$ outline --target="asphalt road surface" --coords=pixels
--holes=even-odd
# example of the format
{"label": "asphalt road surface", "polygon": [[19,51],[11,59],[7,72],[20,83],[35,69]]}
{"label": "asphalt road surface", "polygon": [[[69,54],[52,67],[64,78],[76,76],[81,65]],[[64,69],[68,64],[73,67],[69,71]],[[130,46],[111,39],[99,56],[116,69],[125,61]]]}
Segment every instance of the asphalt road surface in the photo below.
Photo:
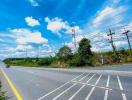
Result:
{"label": "asphalt road surface", "polygon": [[[89,68],[77,69],[69,69],[71,70],[65,69],[66,70],[61,69],[37,68],[31,68],[17,67],[5,68],[5,67],[1,65],[1,68],[6,74],[15,87],[19,92],[20,95],[22,96],[23,100],[132,100],[132,65],[125,65],[115,66],[111,68],[110,67],[96,68],[91,69],[93,68],[87,69]],[[16,98],[11,96],[10,100],[16,100]],[[5,81],[4,78],[1,80]]]}

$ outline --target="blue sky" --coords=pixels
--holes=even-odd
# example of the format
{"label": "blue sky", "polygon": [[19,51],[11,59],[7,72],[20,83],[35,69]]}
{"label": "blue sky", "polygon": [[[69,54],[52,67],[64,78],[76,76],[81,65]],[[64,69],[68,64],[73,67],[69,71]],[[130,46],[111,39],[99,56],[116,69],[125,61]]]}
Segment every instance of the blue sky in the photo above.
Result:
{"label": "blue sky", "polygon": [[[73,41],[72,36],[72,28],[71,26],[73,22],[76,26],[74,28],[76,32],[76,41],[78,42],[85,37],[91,40],[92,48],[93,51],[107,51],[112,49],[108,40],[109,38],[107,35],[108,31],[108,27],[112,29],[112,31],[116,33],[114,40],[117,49],[122,48],[128,48],[128,45],[124,35],[120,34],[124,32],[124,28],[131,30],[132,28],[132,0],[14,0],[16,1],[8,0],[2,0],[0,4],[0,57],[1,59],[9,57],[25,57],[26,55],[25,51],[27,51],[29,57],[42,56],[54,55],[57,50],[64,45],[64,44],[68,46],[72,49],[74,49]],[[131,35],[131,31],[129,34]]]}

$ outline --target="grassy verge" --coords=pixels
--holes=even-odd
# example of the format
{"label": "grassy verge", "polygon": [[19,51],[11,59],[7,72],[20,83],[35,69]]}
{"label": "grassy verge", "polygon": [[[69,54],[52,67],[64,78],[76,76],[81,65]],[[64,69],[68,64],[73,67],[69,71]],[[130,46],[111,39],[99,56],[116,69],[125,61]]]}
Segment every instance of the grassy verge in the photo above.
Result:
{"label": "grassy verge", "polygon": [[0,100],[5,100],[10,99],[4,94],[7,92],[3,92],[2,89],[2,85],[0,80]]}

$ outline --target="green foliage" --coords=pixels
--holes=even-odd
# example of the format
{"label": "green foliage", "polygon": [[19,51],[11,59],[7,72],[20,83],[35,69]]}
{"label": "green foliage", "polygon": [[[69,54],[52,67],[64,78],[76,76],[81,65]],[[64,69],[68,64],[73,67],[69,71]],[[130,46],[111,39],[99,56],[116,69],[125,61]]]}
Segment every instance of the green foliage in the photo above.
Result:
{"label": "green foliage", "polygon": [[92,54],[90,42],[88,39],[84,38],[80,41],[79,45],[78,52],[74,54],[71,60],[68,61],[70,62],[68,62],[70,66],[84,66],[91,65],[89,66],[93,65],[94,59],[93,52]]}
{"label": "green foliage", "polygon": [[91,48],[90,41],[88,39],[84,38],[80,41],[78,50],[79,56],[80,61],[79,62],[80,66],[88,65],[92,65],[93,63],[92,64],[93,59],[91,58],[93,58],[93,54],[91,50]]}
{"label": "green foliage", "polygon": [[47,58],[43,58],[39,60],[38,59],[38,63],[37,61],[38,65],[42,65],[40,66],[44,65],[48,66],[49,65],[53,62],[53,58],[51,57],[45,57]]}
{"label": "green foliage", "polygon": [[70,48],[66,46],[65,46],[61,48],[60,49],[56,56],[57,56],[57,57],[60,61],[65,63],[66,62],[71,58],[72,54],[72,52]]}
{"label": "green foliage", "polygon": [[4,93],[1,88],[2,88],[2,85],[0,80],[0,100],[5,100],[10,99],[5,95],[5,91]]}
{"label": "green foliage", "polygon": [[75,53],[72,58],[72,59],[69,60],[68,63],[70,66],[79,66],[80,64],[80,58],[78,53]]}

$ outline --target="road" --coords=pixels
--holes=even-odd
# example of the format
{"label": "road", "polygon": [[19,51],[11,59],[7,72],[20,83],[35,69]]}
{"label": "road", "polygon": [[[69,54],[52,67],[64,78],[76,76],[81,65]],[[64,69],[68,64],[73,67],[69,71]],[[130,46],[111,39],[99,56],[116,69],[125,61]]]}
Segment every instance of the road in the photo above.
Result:
{"label": "road", "polygon": [[[14,86],[18,91],[21,96],[22,96],[23,100],[132,100],[132,65],[123,65],[111,67],[94,68],[70,69],[62,69],[38,68],[13,67],[9,68],[8,69],[1,65],[2,70],[4,71]],[[15,100],[17,99],[11,97],[10,100]],[[124,69],[126,70],[124,72],[123,68]]]}

